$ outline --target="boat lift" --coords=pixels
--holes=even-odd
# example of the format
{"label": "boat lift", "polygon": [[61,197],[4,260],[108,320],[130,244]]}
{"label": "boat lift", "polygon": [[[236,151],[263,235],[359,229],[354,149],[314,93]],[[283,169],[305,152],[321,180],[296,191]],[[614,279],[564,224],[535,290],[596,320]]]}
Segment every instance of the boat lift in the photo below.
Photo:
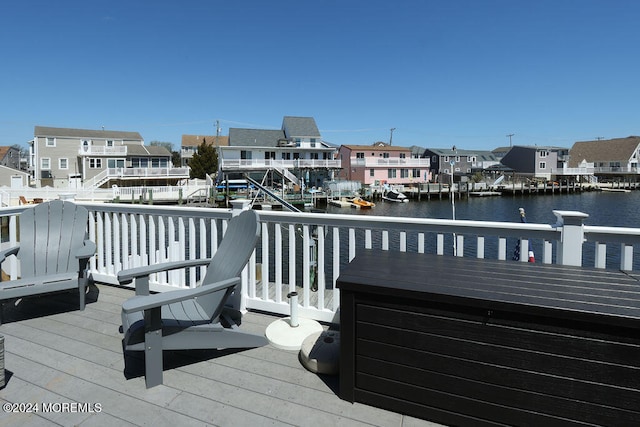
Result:
{"label": "boat lift", "polygon": [[[317,227],[313,226],[311,230],[311,237],[309,245],[310,247],[310,258],[309,262],[310,270],[309,272],[310,276],[310,287],[312,291],[317,291],[318,287],[317,278],[317,254],[318,246],[317,242],[318,238],[317,231]],[[303,212],[282,198],[277,193],[266,187],[246,174],[244,176],[247,181],[252,184],[261,191],[268,195],[280,203],[287,209],[293,212]]]}

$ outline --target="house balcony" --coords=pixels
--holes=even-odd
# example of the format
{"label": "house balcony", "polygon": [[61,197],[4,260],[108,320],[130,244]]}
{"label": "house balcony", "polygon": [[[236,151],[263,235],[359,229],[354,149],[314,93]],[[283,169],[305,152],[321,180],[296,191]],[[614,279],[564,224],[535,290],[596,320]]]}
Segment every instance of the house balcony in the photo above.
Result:
{"label": "house balcony", "polygon": [[138,180],[161,179],[168,180],[185,179],[189,179],[190,173],[188,167],[181,168],[167,167],[158,167],[154,168],[108,168],[102,171],[97,175],[87,180],[83,184],[83,188],[88,189],[93,188],[97,188],[112,180]]}
{"label": "house balcony", "polygon": [[[253,425],[276,424],[301,425],[337,424],[352,425],[405,425],[428,426],[432,423],[362,404],[345,402],[337,396],[338,377],[312,375],[300,365],[297,353],[269,346],[239,351],[202,351],[195,354],[173,353],[166,360],[164,385],[145,390],[143,361],[134,359],[123,363],[122,336],[119,332],[121,303],[135,294],[132,289],[115,285],[117,272],[123,269],[171,260],[210,257],[215,251],[233,212],[225,209],[83,203],[90,211],[89,236],[97,244],[98,250],[90,264],[91,284],[85,311],[77,311],[77,298],[64,294],[22,300],[19,304],[5,304],[2,330],[7,383],[2,392],[6,403],[40,403],[40,413],[3,413],[8,424],[40,424],[77,425],[81,424],[174,425]],[[606,274],[606,259],[617,251],[621,260],[619,268],[632,274],[634,245],[640,244],[640,229],[582,225],[583,213],[556,211],[557,224],[518,223],[260,211],[262,237],[243,275],[237,306],[244,312],[242,328],[259,333],[283,314],[291,313],[287,293],[297,289],[299,296],[299,315],[336,323],[341,294],[335,283],[340,271],[359,252],[369,248],[450,256],[453,238],[457,241],[457,258],[496,258],[515,266],[507,255],[507,239],[520,239],[524,263],[530,242],[542,242],[543,252],[538,262],[580,266],[584,245],[595,246],[595,265]],[[203,271],[195,267],[184,272],[153,276],[150,284],[157,292],[195,286]],[[0,209],[5,225],[2,240],[7,246],[17,243],[17,217],[27,206]],[[76,410],[42,412],[42,403],[71,403]],[[15,261],[10,258],[2,268],[13,278],[19,273]]]}
{"label": "house balcony", "polygon": [[429,158],[418,158],[420,159],[412,158],[363,158],[350,158],[351,166],[357,166],[371,168],[386,168],[390,167],[401,168],[429,168],[431,163]]}
{"label": "house balcony", "polygon": [[222,171],[227,172],[258,171],[262,170],[275,169],[341,169],[341,161],[333,159],[300,159],[286,160],[264,159],[220,159],[220,167]]}

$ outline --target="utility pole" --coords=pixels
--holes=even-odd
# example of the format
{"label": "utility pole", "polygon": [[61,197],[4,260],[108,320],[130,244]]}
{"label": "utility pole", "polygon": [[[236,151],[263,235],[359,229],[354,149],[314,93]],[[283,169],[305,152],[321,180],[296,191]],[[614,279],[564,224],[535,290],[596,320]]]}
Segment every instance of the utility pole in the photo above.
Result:
{"label": "utility pole", "polygon": [[390,131],[390,138],[389,143],[390,147],[392,145],[392,141],[393,133],[396,128],[391,128]]}
{"label": "utility pole", "polygon": [[512,138],[515,134],[512,133],[510,134],[505,135],[509,138],[510,144],[509,146],[512,147]]}

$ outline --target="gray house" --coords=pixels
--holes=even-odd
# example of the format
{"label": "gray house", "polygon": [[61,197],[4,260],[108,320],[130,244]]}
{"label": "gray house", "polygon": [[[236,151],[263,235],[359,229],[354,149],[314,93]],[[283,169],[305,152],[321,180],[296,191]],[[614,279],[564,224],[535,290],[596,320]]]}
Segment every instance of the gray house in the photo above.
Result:
{"label": "gray house", "polygon": [[451,178],[452,172],[455,178],[471,175],[477,172],[481,172],[485,169],[500,163],[492,152],[484,150],[473,150],[457,149],[455,146],[450,149],[434,148],[429,148],[424,151],[424,157],[430,158],[431,164],[431,173],[434,180],[448,182]]}
{"label": "gray house", "polygon": [[171,162],[171,154],[166,148],[159,146],[146,146],[142,137],[138,132],[60,128],[36,126],[34,132],[34,138],[30,143],[30,170],[36,187],[50,186],[56,188],[68,188],[93,187],[117,185],[168,185],[189,177],[188,168],[175,169]]}
{"label": "gray house", "polygon": [[502,164],[512,169],[515,174],[526,177],[530,179],[538,179],[549,180],[563,174],[564,167],[569,158],[569,149],[564,147],[544,146],[519,146],[515,145],[504,156],[501,161]]}

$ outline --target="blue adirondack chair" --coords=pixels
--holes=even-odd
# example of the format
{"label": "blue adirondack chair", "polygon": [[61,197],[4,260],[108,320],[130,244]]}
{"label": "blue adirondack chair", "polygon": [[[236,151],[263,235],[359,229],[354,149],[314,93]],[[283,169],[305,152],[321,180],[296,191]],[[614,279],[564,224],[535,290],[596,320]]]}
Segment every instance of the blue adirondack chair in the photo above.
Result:
{"label": "blue adirondack chair", "polygon": [[[225,309],[225,304],[240,281],[241,272],[252,254],[260,234],[259,214],[249,209],[231,220],[222,241],[213,257],[209,259],[190,260],[170,262],[124,270],[118,273],[118,279],[121,284],[129,284],[135,279],[136,295],[122,304],[122,324],[125,351],[145,351],[145,376],[147,389],[163,383],[163,350],[217,349],[258,347],[268,344],[266,337],[242,331],[233,318],[238,314]],[[149,274],[204,265],[208,266],[200,286],[149,295]]]}
{"label": "blue adirondack chair", "polygon": [[20,279],[0,282],[0,301],[71,289],[79,289],[79,308],[84,311],[87,280],[87,272],[88,260],[97,252],[95,243],[87,239],[88,209],[69,201],[56,200],[27,208],[19,217],[19,245],[0,251],[0,264],[11,255],[15,255],[20,264]]}

